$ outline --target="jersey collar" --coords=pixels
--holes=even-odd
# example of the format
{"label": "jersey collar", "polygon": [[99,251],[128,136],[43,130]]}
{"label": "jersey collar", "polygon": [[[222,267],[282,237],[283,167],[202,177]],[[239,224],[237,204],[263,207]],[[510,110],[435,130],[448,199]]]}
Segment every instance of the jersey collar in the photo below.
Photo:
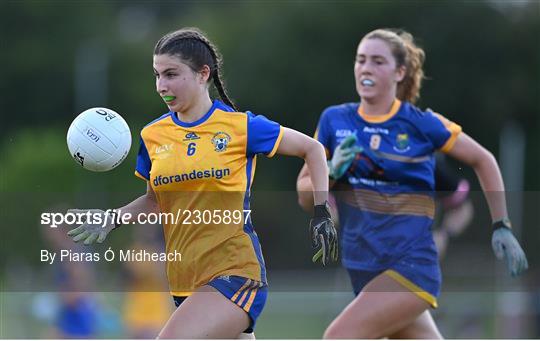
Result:
{"label": "jersey collar", "polygon": [[387,114],[381,115],[368,115],[365,113],[360,104],[357,111],[361,118],[370,123],[382,123],[387,121],[393,117],[399,110],[401,106],[401,102],[397,97],[394,101],[390,110]]}
{"label": "jersey collar", "polygon": [[194,127],[199,125],[203,123],[209,119],[213,112],[217,109],[219,109],[225,105],[220,102],[220,101],[216,99],[213,103],[211,107],[206,114],[199,119],[193,122],[187,122],[181,121],[176,113],[171,111],[169,112],[171,116],[173,121],[178,125],[182,127]]}

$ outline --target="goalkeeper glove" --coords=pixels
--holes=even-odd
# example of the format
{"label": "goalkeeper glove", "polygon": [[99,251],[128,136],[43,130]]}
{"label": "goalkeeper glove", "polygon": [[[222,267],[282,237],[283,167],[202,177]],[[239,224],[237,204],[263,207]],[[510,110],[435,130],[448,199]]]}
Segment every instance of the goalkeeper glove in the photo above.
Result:
{"label": "goalkeeper glove", "polygon": [[332,220],[329,209],[328,202],[321,205],[315,205],[314,210],[314,216],[310,222],[310,234],[313,248],[317,248],[318,250],[311,260],[315,263],[321,260],[322,264],[325,265],[332,261],[336,261],[338,257],[338,250],[337,233]]}
{"label": "goalkeeper glove", "polygon": [[510,220],[506,218],[493,224],[494,230],[492,236],[492,247],[495,254],[498,259],[505,259],[510,273],[512,277],[518,276],[528,268],[528,264],[526,256],[518,241],[516,239],[512,233]]}
{"label": "goalkeeper glove", "polygon": [[[110,214],[99,209],[89,209],[87,210],[71,209],[67,212],[79,215],[83,214],[87,216],[87,220],[91,215],[92,220],[96,220],[100,223],[93,223],[88,220],[78,227],[67,232],[68,236],[73,237],[73,241],[78,242],[84,239],[84,244],[87,245],[94,243],[97,239],[97,243],[102,243],[110,232],[121,225],[114,223],[115,214]],[[99,217],[102,219],[97,219]]]}
{"label": "goalkeeper glove", "polygon": [[333,154],[332,159],[328,161],[329,175],[332,178],[336,180],[342,177],[348,169],[352,163],[357,153],[362,152],[363,148],[356,145],[357,140],[357,136],[353,134],[346,137],[336,148]]}

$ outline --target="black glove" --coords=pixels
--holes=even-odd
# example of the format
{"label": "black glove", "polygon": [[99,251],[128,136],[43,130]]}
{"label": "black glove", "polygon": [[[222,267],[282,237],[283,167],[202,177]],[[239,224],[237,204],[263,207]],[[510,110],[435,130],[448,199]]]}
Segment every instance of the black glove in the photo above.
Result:
{"label": "black glove", "polygon": [[322,264],[325,265],[331,261],[337,261],[338,255],[338,250],[337,233],[330,215],[328,201],[321,205],[315,205],[314,210],[314,216],[310,222],[310,233],[313,248],[318,249],[311,260],[315,263],[321,260]]}

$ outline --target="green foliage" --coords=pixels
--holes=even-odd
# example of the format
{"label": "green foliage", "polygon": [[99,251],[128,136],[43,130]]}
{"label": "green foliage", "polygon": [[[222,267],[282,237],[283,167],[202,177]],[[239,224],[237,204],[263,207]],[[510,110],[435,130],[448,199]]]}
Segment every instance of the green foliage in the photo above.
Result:
{"label": "green foliage", "polygon": [[145,190],[145,184],[133,176],[135,154],[132,150],[127,160],[113,171],[102,173],[96,173],[85,170],[72,159],[67,148],[64,128],[49,127],[37,129],[33,128],[24,128],[3,141],[0,150],[0,163],[2,167],[0,181],[0,203],[1,207],[0,228],[4,233],[9,233],[9,244],[3,240],[0,250],[0,265],[5,262],[18,262],[25,261],[39,265],[39,249],[45,246],[41,237],[48,227],[40,224],[41,214],[45,212],[63,213],[69,208],[104,208],[117,207]]}
{"label": "green foliage", "polygon": [[67,131],[53,127],[36,129],[28,127],[20,130],[3,141],[0,150],[0,164],[2,165],[1,192],[22,193],[74,193],[90,189],[94,191],[104,190],[112,191],[127,190],[137,182],[144,191],[144,186],[141,181],[131,177],[134,167],[137,142],[125,162],[112,171],[103,173],[94,173],[80,167],[71,157],[68,150],[65,136]]}

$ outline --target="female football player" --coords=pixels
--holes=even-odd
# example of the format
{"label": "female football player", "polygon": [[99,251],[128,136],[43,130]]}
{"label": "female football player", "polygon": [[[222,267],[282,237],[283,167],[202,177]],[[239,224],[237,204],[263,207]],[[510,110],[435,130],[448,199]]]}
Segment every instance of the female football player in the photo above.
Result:
{"label": "female football player", "polygon": [[[157,43],[154,50],[153,65],[157,92],[170,111],[143,127],[135,174],[147,182],[147,193],[120,209],[120,215],[153,212],[171,213],[172,219],[163,220],[167,255],[175,255],[175,260],[167,259],[167,274],[171,293],[178,307],[159,334],[159,338],[223,338],[252,337],[241,333],[251,333],[265,303],[267,294],[266,271],[259,241],[252,224],[249,203],[257,156],[261,154],[271,157],[275,154],[292,155],[304,158],[311,175],[314,191],[315,214],[310,227],[314,242],[323,254],[323,263],[328,262],[337,246],[336,233],[327,208],[328,176],[324,147],[314,139],[250,112],[240,112],[229,98],[221,80],[221,59],[216,48],[197,28],[185,28],[165,35]],[[87,223],[69,232],[75,241],[102,242],[115,225],[110,223],[103,228]],[[213,83],[222,100],[210,100],[209,85]],[[176,259],[176,254],[181,254],[181,259]]]}
{"label": "female football player", "polygon": [[[440,338],[441,336],[428,311],[428,307],[436,307],[441,283],[440,269],[431,231],[434,211],[434,151],[441,151],[473,167],[485,194],[493,222],[492,246],[498,259],[505,257],[511,274],[516,276],[527,268],[527,260],[519,244],[512,234],[506,207],[503,183],[497,163],[492,154],[463,132],[460,126],[433,112],[419,110],[414,104],[419,95],[423,73],[424,52],[414,42],[410,33],[379,29],[367,34],[360,42],[355,55],[354,74],[360,102],[329,107],[322,113],[315,136],[327,149],[329,174],[338,205],[339,218],[342,229],[342,263],[347,269],[357,296],[327,328],[324,338]],[[310,170],[304,167],[298,178],[299,201],[304,207],[310,200],[312,183],[309,177]]]}

